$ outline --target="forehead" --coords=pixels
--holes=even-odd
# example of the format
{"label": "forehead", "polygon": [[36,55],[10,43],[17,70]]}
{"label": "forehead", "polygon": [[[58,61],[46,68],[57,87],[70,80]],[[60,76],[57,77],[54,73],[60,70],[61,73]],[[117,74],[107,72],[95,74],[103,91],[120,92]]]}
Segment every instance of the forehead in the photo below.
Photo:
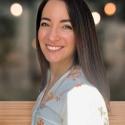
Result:
{"label": "forehead", "polygon": [[43,9],[42,13],[42,17],[57,18],[68,18],[69,20],[69,16],[65,2],[61,0],[49,0],[46,4],[44,8]]}

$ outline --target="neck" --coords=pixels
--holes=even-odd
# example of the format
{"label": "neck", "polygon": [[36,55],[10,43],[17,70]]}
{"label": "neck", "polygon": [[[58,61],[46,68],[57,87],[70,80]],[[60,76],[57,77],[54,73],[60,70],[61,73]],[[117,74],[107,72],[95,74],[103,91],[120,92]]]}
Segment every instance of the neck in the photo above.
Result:
{"label": "neck", "polygon": [[59,78],[67,71],[73,66],[73,61],[69,62],[71,63],[64,61],[66,62],[59,64],[61,63],[55,64],[50,64],[50,75],[51,73],[50,79],[50,83],[53,83]]}

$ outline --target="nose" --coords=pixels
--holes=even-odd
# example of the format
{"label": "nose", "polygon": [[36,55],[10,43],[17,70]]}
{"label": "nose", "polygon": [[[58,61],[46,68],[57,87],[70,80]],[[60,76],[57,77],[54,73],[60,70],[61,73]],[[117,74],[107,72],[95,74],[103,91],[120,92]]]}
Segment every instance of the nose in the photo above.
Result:
{"label": "nose", "polygon": [[48,35],[48,39],[52,42],[58,41],[60,39],[58,29],[56,28],[51,28]]}

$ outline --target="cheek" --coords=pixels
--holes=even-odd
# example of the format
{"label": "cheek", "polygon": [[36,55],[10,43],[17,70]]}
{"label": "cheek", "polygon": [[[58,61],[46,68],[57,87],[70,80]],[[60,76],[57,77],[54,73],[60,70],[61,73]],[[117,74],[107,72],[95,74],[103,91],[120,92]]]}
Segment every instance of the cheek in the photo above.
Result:
{"label": "cheek", "polygon": [[46,32],[42,30],[39,29],[38,34],[38,38],[39,42],[43,42],[46,36]]}
{"label": "cheek", "polygon": [[70,47],[75,48],[76,44],[76,43],[75,39],[74,34],[68,34],[70,35],[66,35],[65,38],[67,42]]}

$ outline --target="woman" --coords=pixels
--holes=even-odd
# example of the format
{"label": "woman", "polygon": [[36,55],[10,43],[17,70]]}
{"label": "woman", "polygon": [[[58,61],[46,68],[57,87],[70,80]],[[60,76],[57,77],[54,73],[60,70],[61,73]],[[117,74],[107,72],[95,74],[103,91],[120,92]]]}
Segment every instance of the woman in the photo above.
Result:
{"label": "woman", "polygon": [[108,109],[109,95],[109,89],[105,77],[103,64],[101,60],[95,29],[94,22],[91,13],[89,9],[83,0],[43,0],[39,7],[37,16],[36,37],[36,41],[38,53],[41,69],[42,75],[42,90],[40,94],[37,99],[36,103],[33,110],[32,121],[32,125],[109,125],[108,114],[107,107]]}

